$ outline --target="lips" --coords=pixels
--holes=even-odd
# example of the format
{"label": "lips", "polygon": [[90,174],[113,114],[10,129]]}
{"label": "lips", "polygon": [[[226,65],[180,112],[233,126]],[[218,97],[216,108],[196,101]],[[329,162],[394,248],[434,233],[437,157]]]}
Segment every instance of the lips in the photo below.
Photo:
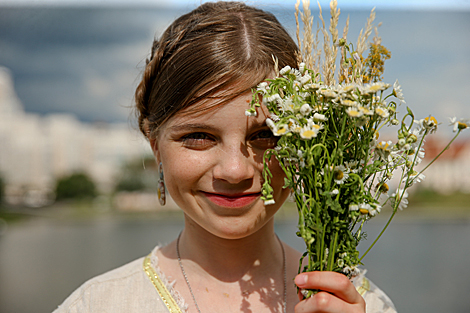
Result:
{"label": "lips", "polygon": [[215,204],[219,206],[230,208],[240,208],[249,205],[255,201],[260,197],[260,193],[241,194],[235,195],[228,195],[211,193],[203,192],[207,199],[208,199]]}

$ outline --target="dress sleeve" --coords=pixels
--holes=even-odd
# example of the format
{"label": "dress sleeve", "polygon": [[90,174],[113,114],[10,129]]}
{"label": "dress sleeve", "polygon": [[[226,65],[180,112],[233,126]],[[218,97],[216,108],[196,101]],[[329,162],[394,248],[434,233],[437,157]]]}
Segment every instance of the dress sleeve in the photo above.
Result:
{"label": "dress sleeve", "polygon": [[366,303],[366,313],[397,313],[396,309],[393,303],[389,297],[379,288],[365,276],[366,270],[362,270],[360,274],[353,279],[353,283],[357,290],[363,297]]}

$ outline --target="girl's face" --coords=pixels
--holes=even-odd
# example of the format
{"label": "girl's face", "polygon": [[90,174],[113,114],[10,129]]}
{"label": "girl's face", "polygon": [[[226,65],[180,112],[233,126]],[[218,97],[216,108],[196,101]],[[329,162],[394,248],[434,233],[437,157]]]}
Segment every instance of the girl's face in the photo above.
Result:
{"label": "girl's face", "polygon": [[270,220],[288,196],[289,190],[282,188],[285,174],[273,158],[268,164],[273,175],[272,182],[275,204],[266,206],[260,198],[261,194],[263,163],[263,154],[266,149],[275,147],[276,139],[265,123],[267,111],[264,107],[258,108],[258,117],[246,117],[245,112],[251,99],[251,93],[246,93],[227,103],[211,110],[187,115],[178,113],[163,125],[156,140],[150,141],[158,162],[162,162],[166,188],[175,202],[185,213],[187,218],[214,235],[228,239],[238,239],[254,233]]}

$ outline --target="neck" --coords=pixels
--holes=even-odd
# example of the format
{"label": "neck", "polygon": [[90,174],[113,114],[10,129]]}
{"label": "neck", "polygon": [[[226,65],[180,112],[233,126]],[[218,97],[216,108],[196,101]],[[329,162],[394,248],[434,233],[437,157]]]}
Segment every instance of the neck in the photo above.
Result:
{"label": "neck", "polygon": [[274,222],[271,220],[259,230],[248,236],[238,239],[227,239],[219,237],[192,223],[186,218],[185,228],[181,234],[179,246],[181,258],[189,260],[204,271],[220,281],[232,282],[240,280],[243,276],[248,274],[252,276],[263,272],[278,271],[283,261],[280,243],[274,232]]}

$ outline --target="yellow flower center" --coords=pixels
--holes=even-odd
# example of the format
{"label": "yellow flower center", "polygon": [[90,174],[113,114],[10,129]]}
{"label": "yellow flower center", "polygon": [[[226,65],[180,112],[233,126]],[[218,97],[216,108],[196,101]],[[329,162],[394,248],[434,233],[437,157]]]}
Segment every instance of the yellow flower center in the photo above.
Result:
{"label": "yellow flower center", "polygon": [[334,178],[335,180],[339,180],[343,179],[344,175],[344,173],[340,170],[336,170],[334,173]]}
{"label": "yellow flower center", "polygon": [[379,188],[379,191],[383,193],[387,193],[389,191],[389,187],[386,183],[382,183],[384,184],[379,185],[378,190]]}
{"label": "yellow flower center", "polygon": [[424,120],[428,122],[431,122],[437,125],[438,124],[436,119],[432,116],[428,116],[430,117],[426,117]]}
{"label": "yellow flower center", "polygon": [[467,124],[462,122],[458,122],[458,129],[460,129],[460,130],[468,128],[470,126]]}
{"label": "yellow flower center", "polygon": [[348,111],[348,114],[352,117],[357,117],[361,115],[361,112],[357,110],[352,110]]}
{"label": "yellow flower center", "polygon": [[378,149],[387,150],[389,148],[390,144],[387,142],[382,142],[378,144],[377,147]]}
{"label": "yellow flower center", "polygon": [[302,135],[303,137],[310,138],[314,136],[315,136],[316,132],[315,134],[315,131],[311,130],[307,130],[303,132]]}

